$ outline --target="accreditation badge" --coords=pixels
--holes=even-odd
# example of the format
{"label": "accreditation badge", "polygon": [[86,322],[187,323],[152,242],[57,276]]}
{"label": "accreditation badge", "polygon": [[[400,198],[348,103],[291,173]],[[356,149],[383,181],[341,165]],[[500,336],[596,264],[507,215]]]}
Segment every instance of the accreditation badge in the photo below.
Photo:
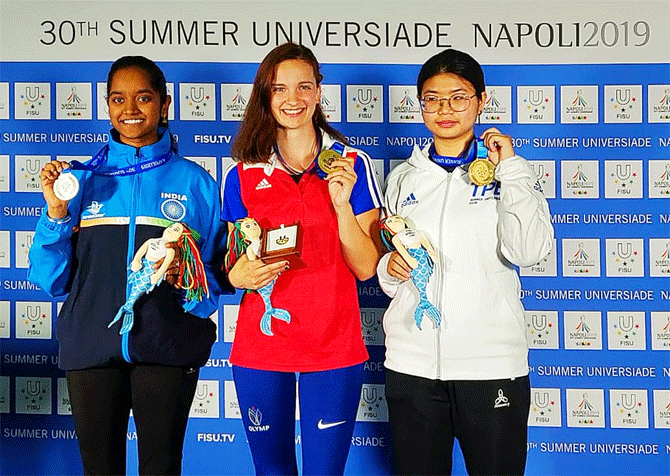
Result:
{"label": "accreditation badge", "polygon": [[79,190],[79,180],[70,172],[62,172],[53,184],[53,190],[56,197],[63,201],[69,201],[76,196]]}

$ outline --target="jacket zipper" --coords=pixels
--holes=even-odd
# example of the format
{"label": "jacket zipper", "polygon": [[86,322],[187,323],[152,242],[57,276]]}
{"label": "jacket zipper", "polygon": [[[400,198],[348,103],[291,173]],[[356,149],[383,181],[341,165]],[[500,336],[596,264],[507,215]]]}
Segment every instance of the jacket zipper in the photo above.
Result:
{"label": "jacket zipper", "polygon": [[[446,320],[443,315],[441,325],[437,328],[436,337],[437,379],[441,379],[441,331],[443,327],[447,325]],[[438,232],[441,239],[442,236],[442,232],[444,224],[444,216],[450,188],[450,181],[451,183],[453,173],[447,173],[445,200],[444,199],[442,210],[440,210],[440,218],[438,228]],[[444,302],[444,281],[438,277],[438,295],[440,304]],[[443,268],[443,264],[441,254],[437,253],[439,268],[441,271]],[[439,277],[439,272],[435,274]],[[442,243],[439,244],[443,249]]]}
{"label": "jacket zipper", "polygon": [[[134,247],[136,232],[136,199],[139,194],[139,174],[131,174],[132,184],[132,188],[130,212],[129,216],[128,233],[127,267],[127,277],[128,275],[131,263],[134,257]],[[129,350],[129,342],[130,332],[128,332],[122,336],[122,353],[123,357],[127,362],[132,363],[132,361]],[[140,149],[138,148],[135,155],[135,163],[138,163],[140,158]],[[127,282],[126,295],[126,300],[130,294],[130,286]]]}

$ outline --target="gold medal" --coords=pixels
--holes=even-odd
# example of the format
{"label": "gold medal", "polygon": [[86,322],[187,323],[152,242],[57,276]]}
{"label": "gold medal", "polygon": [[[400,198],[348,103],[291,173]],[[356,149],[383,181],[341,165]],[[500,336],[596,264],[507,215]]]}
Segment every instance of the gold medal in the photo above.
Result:
{"label": "gold medal", "polygon": [[335,160],[341,159],[342,157],[339,153],[331,149],[324,149],[318,156],[318,167],[322,170],[327,174],[331,173],[334,169],[331,164]]}
{"label": "gold medal", "polygon": [[481,186],[490,184],[494,178],[494,171],[495,167],[493,163],[487,159],[482,159],[478,158],[471,163],[468,168],[468,176],[474,185]]}

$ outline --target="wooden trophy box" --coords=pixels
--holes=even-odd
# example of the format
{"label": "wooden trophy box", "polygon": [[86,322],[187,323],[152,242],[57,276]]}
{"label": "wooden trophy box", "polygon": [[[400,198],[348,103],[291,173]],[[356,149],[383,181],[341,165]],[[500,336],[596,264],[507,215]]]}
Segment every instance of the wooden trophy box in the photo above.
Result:
{"label": "wooden trophy box", "polygon": [[282,225],[277,228],[272,228],[264,230],[262,236],[260,257],[263,262],[267,264],[285,260],[289,262],[289,269],[294,269],[307,266],[300,258],[302,241],[302,229],[299,223],[289,225]]}

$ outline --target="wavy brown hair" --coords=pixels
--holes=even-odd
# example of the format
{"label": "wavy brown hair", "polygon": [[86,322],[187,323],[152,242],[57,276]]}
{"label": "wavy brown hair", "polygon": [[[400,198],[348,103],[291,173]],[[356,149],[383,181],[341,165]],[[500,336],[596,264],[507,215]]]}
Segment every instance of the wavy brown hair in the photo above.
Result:
{"label": "wavy brown hair", "polygon": [[[302,45],[289,42],[276,47],[268,53],[259,66],[254,82],[252,91],[237,135],[231,147],[231,154],[234,159],[246,163],[268,163],[277,139],[277,129],[279,125],[271,112],[272,85],[275,78],[277,68],[280,63],[287,60],[299,60],[304,61],[312,67],[317,87],[321,84],[323,77],[320,72],[319,63],[310,49]],[[312,122],[316,130],[322,129],[330,135],[346,144],[346,139],[341,133],[328,124],[320,104],[317,104],[312,118]]]}

